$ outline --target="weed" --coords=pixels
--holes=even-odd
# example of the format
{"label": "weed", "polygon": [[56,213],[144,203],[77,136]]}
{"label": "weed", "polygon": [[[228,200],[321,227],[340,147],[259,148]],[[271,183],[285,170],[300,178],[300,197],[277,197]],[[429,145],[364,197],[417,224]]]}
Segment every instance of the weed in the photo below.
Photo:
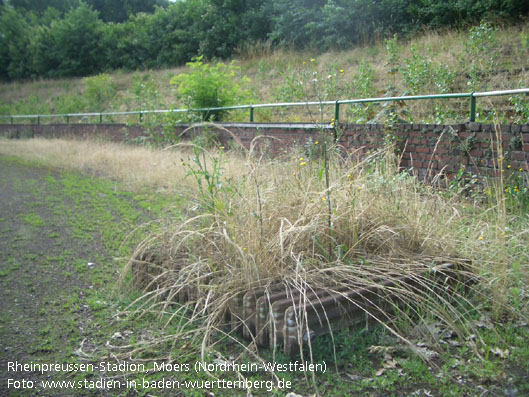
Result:
{"label": "weed", "polygon": [[525,123],[529,122],[529,101],[526,96],[518,95],[509,97],[509,101],[517,117],[515,121],[521,123]]}
{"label": "weed", "polygon": [[468,75],[467,86],[471,91],[487,90],[487,78],[491,72],[498,64],[498,59],[496,50],[498,42],[496,29],[486,22],[482,22],[478,27],[471,27],[467,41],[463,45],[468,58],[462,61],[466,68]]}
{"label": "weed", "polygon": [[24,221],[31,225],[36,227],[40,227],[44,225],[45,223],[43,219],[37,214],[33,213],[29,214],[28,214],[23,217]]}
{"label": "weed", "polygon": [[[368,62],[363,61],[360,66],[358,74],[355,75],[350,86],[349,91],[354,98],[367,98],[371,96],[374,91],[374,82],[373,82],[375,75],[374,71]],[[347,108],[346,114],[348,119],[355,123],[365,123],[371,121],[375,116],[375,104],[358,104]]]}
{"label": "weed", "polygon": [[[224,316],[230,296],[249,288],[275,283],[300,290],[336,287],[336,279],[351,282],[351,288],[372,283],[371,274],[401,274],[414,266],[430,268],[433,258],[467,257],[473,260],[472,269],[478,283],[467,290],[453,288],[433,296],[403,289],[402,301],[408,304],[399,321],[410,324],[440,322],[464,336],[477,335],[476,345],[466,344],[460,353],[468,358],[469,374],[493,379],[503,368],[494,361],[493,344],[505,349],[500,339],[477,332],[468,322],[469,312],[484,313],[496,303],[503,314],[510,304],[517,311],[526,310],[526,291],[523,283],[513,283],[525,276],[527,223],[524,216],[511,216],[504,189],[510,183],[507,174],[503,188],[495,191],[499,200],[482,205],[461,200],[460,186],[454,186],[454,195],[441,194],[398,170],[391,152],[374,153],[364,162],[346,159],[331,149],[332,141],[327,131],[328,150],[317,149],[315,142],[295,159],[283,161],[261,157],[255,152],[244,158],[230,151],[199,151],[198,165],[191,157],[190,164],[196,174],[176,160],[191,152],[182,146],[165,151],[109,145],[105,147],[88,142],[24,142],[6,143],[4,150],[37,153],[49,163],[61,161],[55,150],[66,156],[79,150],[93,153],[93,157],[70,162],[70,167],[81,167],[156,190],[172,188],[189,192],[188,218],[167,219],[151,229],[152,233],[138,248],[131,262],[152,272],[158,287],[132,303],[127,297],[128,313],[137,313],[136,317],[123,318],[119,325],[134,324],[150,329],[158,314],[168,328],[145,343],[137,336],[119,357],[125,359],[132,350],[143,358],[160,356],[160,351],[169,351],[172,359],[177,355],[195,355],[202,350],[199,342],[204,342],[204,355],[210,357],[223,333]],[[117,194],[110,185],[76,177],[61,177],[54,180],[79,211],[64,212],[68,227],[85,233],[98,231],[103,226],[104,245],[122,257],[131,248],[119,246],[125,229],[138,222],[137,209],[125,203],[133,196],[139,201],[137,208],[160,208],[151,193]],[[339,363],[358,362],[359,372],[368,375],[378,370],[379,359],[364,352],[372,330],[368,334],[334,332],[332,336],[316,338],[312,344],[313,357],[329,356],[335,351]],[[386,376],[354,385],[356,391],[376,387],[388,393],[409,387],[410,380],[389,369]],[[435,381],[425,371],[425,364],[412,356],[397,360],[407,373],[419,376],[445,392],[455,394],[464,387]],[[504,339],[519,346],[512,360],[526,363],[527,349],[523,349],[524,331],[511,329],[512,337],[502,333]],[[198,294],[185,305],[175,304],[171,297],[190,289]],[[94,295],[87,298],[99,316],[107,310],[104,301]],[[383,322],[392,326],[383,332],[406,337],[405,325]],[[348,393],[335,378],[329,376],[327,389]],[[152,265],[139,260],[141,253],[155,253],[159,259]],[[65,302],[71,311],[81,303],[73,297]],[[74,253],[66,252],[60,263],[78,263],[69,259]],[[96,286],[108,283],[112,275],[103,279],[96,277]],[[482,347],[484,360],[494,362],[482,364],[476,357]],[[417,278],[421,285],[432,286],[430,278]],[[204,200],[197,205],[200,179]],[[47,335],[42,335],[42,348],[48,350]],[[125,218],[126,222],[112,225],[117,216]],[[234,337],[222,345],[233,349]],[[170,173],[152,182],[167,167]],[[88,219],[99,219],[100,223],[86,224]],[[126,167],[117,166],[122,159]],[[358,341],[359,349],[350,341]],[[223,192],[225,186],[234,190]]]}
{"label": "weed", "polygon": [[[202,147],[195,144],[192,146],[193,152],[193,156],[191,160],[186,163],[182,159],[182,165],[189,170],[187,175],[193,177],[197,184],[199,195],[206,210],[214,214],[218,212],[223,213],[227,210],[225,198],[220,195],[224,193],[233,192],[232,188],[228,186],[223,176],[223,155],[224,147],[220,147],[216,154],[210,154]],[[210,162],[205,158],[210,157]],[[212,164],[208,169],[208,163]]]}
{"label": "weed", "polygon": [[432,92],[446,93],[450,91],[456,75],[455,71],[451,71],[446,65],[438,65],[426,56],[420,54],[416,47],[412,45],[410,48],[411,58],[404,58],[404,64],[400,69],[403,76],[404,80],[412,94],[419,94],[423,92]]}
{"label": "weed", "polygon": [[[388,68],[387,73],[392,76],[396,76],[400,69],[401,65],[400,59],[401,57],[401,52],[400,48],[398,44],[398,36],[396,33],[391,39],[387,39],[385,42],[386,51],[387,55],[387,60],[386,67]],[[394,78],[393,85],[395,85],[395,80]]]}

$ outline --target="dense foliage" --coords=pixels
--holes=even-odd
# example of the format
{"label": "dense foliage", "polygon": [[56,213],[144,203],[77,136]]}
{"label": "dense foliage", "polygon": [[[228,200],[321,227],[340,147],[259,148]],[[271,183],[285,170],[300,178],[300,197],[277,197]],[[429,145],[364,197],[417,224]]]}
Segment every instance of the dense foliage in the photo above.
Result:
{"label": "dense foliage", "polygon": [[128,70],[165,67],[184,64],[196,56],[203,56],[207,59],[230,57],[236,49],[257,41],[269,41],[275,45],[292,45],[298,48],[309,46],[322,50],[338,47],[342,48],[391,36],[398,32],[402,38],[425,27],[441,28],[473,24],[484,19],[491,22],[516,21],[529,13],[529,3],[525,0],[299,0],[181,0],[171,3],[166,0],[45,0],[36,2],[27,0],[3,0],[0,6],[0,78],[5,80],[42,77],[83,76],[121,68]]}

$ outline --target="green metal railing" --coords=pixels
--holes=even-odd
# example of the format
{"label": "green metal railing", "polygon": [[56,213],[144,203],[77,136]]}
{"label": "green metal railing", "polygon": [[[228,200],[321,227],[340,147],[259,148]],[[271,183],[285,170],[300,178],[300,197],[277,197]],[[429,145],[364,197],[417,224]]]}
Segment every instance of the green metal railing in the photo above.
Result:
{"label": "green metal railing", "polygon": [[63,118],[68,124],[71,118],[78,117],[99,117],[99,123],[103,123],[103,116],[110,116],[138,115],[141,123],[145,114],[152,114],[175,113],[202,113],[220,111],[249,109],[249,121],[254,123],[254,110],[262,108],[266,108],[312,106],[334,106],[334,119],[337,124],[340,118],[340,105],[349,104],[358,104],[380,102],[405,101],[436,99],[465,98],[469,98],[469,121],[474,122],[476,119],[476,98],[496,96],[524,94],[529,94],[529,88],[511,90],[445,94],[386,97],[345,100],[302,102],[272,103],[262,104],[241,105],[224,107],[185,109],[148,110],[117,112],[85,113],[54,114],[40,115],[0,115],[0,118],[9,119],[12,125],[16,119],[36,119],[38,125],[45,118]]}

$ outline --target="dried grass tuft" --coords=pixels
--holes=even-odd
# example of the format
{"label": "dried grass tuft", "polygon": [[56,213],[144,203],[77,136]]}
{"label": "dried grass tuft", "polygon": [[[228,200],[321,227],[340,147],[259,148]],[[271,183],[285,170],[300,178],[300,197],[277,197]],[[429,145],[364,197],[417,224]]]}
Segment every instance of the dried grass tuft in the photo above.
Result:
{"label": "dried grass tuft", "polygon": [[[253,148],[237,163],[242,166],[237,177],[221,179],[226,189],[215,192],[214,200],[218,203],[213,210],[205,204],[211,197],[194,202],[197,215],[180,222],[172,223],[140,244],[128,265],[133,271],[137,284],[146,290],[138,313],[160,310],[177,301],[182,302],[188,321],[202,320],[203,354],[214,342],[213,334],[226,336],[235,341],[234,334],[226,330],[230,302],[248,291],[263,288],[273,291],[286,291],[296,305],[296,319],[300,345],[307,341],[308,311],[314,310],[314,296],[320,288],[346,297],[347,304],[356,304],[350,292],[360,289],[372,290],[372,310],[365,309],[366,315],[402,340],[406,340],[406,329],[420,323],[436,322],[454,331],[462,337],[470,333],[469,316],[478,314],[491,289],[508,287],[488,277],[481,261],[486,249],[489,263],[509,260],[493,245],[484,248],[481,240],[471,241],[483,228],[484,219],[474,218],[475,213],[456,195],[449,196],[405,173],[400,172],[391,147],[374,153],[363,160],[347,158],[336,147],[329,151],[328,171],[330,184],[325,183],[323,159],[319,157],[305,158],[306,154],[297,154],[287,159],[270,159],[256,153]],[[203,151],[209,163],[225,154]],[[439,271],[437,265],[451,263],[450,271]],[[499,220],[492,215],[487,221],[490,226]],[[248,349],[255,353],[257,347],[253,342]],[[157,258],[149,262],[149,255]]]}

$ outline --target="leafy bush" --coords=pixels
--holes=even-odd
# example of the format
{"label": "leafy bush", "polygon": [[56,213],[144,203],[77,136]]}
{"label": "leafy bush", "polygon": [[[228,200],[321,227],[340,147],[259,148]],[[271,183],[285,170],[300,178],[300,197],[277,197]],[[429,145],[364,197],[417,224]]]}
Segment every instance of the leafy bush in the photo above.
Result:
{"label": "leafy bush", "polygon": [[[352,94],[352,98],[367,98],[376,95],[373,82],[375,74],[373,69],[367,62],[363,61],[360,65],[359,69],[359,73],[354,76],[350,86],[350,91]],[[375,116],[375,104],[364,103],[366,104],[357,104],[347,108],[347,119],[357,123],[364,123],[374,118]]]}
{"label": "leafy bush", "polygon": [[104,52],[101,43],[104,24],[99,18],[98,13],[81,1],[78,8],[73,9],[66,14],[63,19],[55,19],[47,26],[42,26],[36,30],[37,33],[33,41],[33,68],[38,75],[50,77],[69,76],[84,76],[99,72],[103,68],[105,61],[103,57]]}
{"label": "leafy bush", "polygon": [[87,99],[83,96],[78,95],[75,93],[70,93],[66,94],[57,96],[53,102],[52,113],[65,114],[70,113],[74,113],[83,112],[87,107]]}
{"label": "leafy bush", "polygon": [[[202,57],[195,57],[192,62],[186,63],[190,70],[190,73],[183,73],[172,78],[171,83],[177,87],[178,96],[185,104],[189,108],[193,109],[223,107],[244,102],[249,99],[250,92],[242,86],[250,81],[246,76],[236,78],[240,83],[237,82],[235,78],[239,70],[233,62],[228,65],[222,63],[218,63],[214,65],[202,62]],[[218,121],[225,117],[225,111],[206,111],[201,113],[202,120],[213,120]]]}
{"label": "leafy bush", "polygon": [[157,109],[161,104],[161,99],[155,82],[151,74],[147,73],[141,74],[136,73],[132,79],[134,99],[134,108],[145,110]]}
{"label": "leafy bush", "polygon": [[404,66],[400,69],[405,82],[413,94],[418,94],[422,91],[426,91],[434,89],[438,92],[443,93],[449,92],[456,75],[455,71],[450,71],[447,65],[437,64],[431,60],[428,56],[420,54],[416,47],[412,45],[410,49],[412,57],[404,59]]}
{"label": "leafy bush", "polygon": [[472,27],[470,31],[468,40],[464,45],[465,52],[467,53],[468,57],[462,61],[467,67],[469,78],[467,82],[468,87],[474,91],[487,89],[484,77],[485,77],[498,65],[498,57],[496,49],[498,44],[497,33],[497,29],[492,26],[489,23],[483,22],[478,26]]}
{"label": "leafy bush", "polygon": [[114,96],[116,92],[116,87],[112,80],[111,76],[107,74],[100,74],[95,76],[86,78],[83,80],[85,85],[85,91],[84,95],[88,103],[89,111],[103,111],[100,107],[104,104],[109,102]]}

